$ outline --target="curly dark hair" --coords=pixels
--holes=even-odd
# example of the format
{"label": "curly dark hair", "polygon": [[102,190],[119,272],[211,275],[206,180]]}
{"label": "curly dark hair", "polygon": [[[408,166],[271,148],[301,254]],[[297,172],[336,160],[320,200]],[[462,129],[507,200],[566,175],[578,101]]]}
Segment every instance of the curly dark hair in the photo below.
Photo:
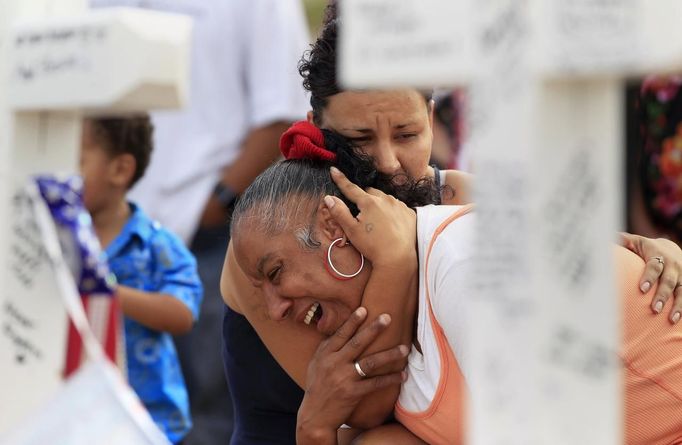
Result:
{"label": "curly dark hair", "polygon": [[670,76],[648,76],[643,82],[638,100],[640,125],[641,145],[637,167],[646,209],[649,216],[659,229],[670,235],[677,241],[682,240],[682,210],[679,197],[682,192],[682,170],[676,156],[680,153],[676,148],[682,141],[682,76],[668,75]]}
{"label": "curly dark hair", "polygon": [[129,189],[143,176],[148,166],[153,148],[153,125],[149,116],[145,114],[136,117],[116,118],[103,118],[91,119],[93,135],[103,146],[112,157],[122,154],[131,154],[136,162],[135,172],[128,186]]}
{"label": "curly dark hair", "polygon": [[[327,106],[328,98],[343,91],[337,81],[337,39],[338,29],[341,24],[337,14],[336,2],[331,2],[326,9],[323,27],[318,37],[309,50],[304,53],[298,65],[299,72],[303,79],[303,86],[310,94],[310,102],[313,114],[313,121],[318,127],[322,123],[322,112]],[[427,103],[432,99],[433,91],[419,91]]]}
{"label": "curly dark hair", "polygon": [[[323,129],[325,140],[325,147],[338,155],[335,165],[349,180],[363,189],[372,187],[397,198],[411,208],[433,204],[440,204],[442,190],[438,188],[433,178],[426,177],[418,179],[410,178],[406,173],[396,174],[386,174],[377,170],[373,158],[354,146],[350,140],[337,133]],[[340,196],[345,202],[353,215],[357,215],[358,211],[356,206],[344,197]]]}
{"label": "curly dark hair", "polygon": [[338,4],[337,0],[330,0],[327,5],[323,14],[323,18],[322,25],[325,25],[331,21],[337,18],[337,4]]}
{"label": "curly dark hair", "polygon": [[310,102],[313,113],[313,122],[320,127],[322,118],[321,114],[327,103],[328,98],[342,91],[337,82],[336,67],[337,25],[338,19],[333,16],[326,16],[324,26],[314,44],[312,44],[310,50],[306,51],[299,63],[298,70],[303,79],[303,86],[310,94]]}

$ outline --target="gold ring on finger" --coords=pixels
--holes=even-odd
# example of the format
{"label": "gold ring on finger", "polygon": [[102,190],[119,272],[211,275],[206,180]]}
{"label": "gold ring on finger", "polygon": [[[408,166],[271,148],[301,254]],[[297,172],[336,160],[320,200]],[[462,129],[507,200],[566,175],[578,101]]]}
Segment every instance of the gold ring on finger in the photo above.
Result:
{"label": "gold ring on finger", "polygon": [[650,257],[648,261],[654,260],[658,261],[659,264],[663,265],[665,264],[664,261],[663,257],[659,256]]}
{"label": "gold ring on finger", "polygon": [[362,369],[358,361],[355,361],[354,364],[355,369],[360,377],[362,378],[366,378],[367,376],[367,375]]}

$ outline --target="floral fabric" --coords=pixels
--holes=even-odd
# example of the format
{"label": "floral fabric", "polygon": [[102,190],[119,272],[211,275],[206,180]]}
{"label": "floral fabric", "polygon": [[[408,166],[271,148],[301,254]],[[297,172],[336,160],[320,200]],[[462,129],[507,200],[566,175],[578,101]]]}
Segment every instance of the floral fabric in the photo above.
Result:
{"label": "floral fabric", "polygon": [[682,75],[662,77],[649,77],[642,84],[640,99],[640,106],[643,142],[643,154],[640,166],[640,172],[646,206],[654,222],[673,235],[678,239],[682,239]]}
{"label": "floral fabric", "polygon": [[[130,204],[132,213],[128,221],[119,235],[106,249],[110,267],[114,273],[119,284],[145,291],[166,294],[181,300],[189,309],[197,320],[203,292],[194,257],[177,237],[151,219],[137,206]],[[188,395],[174,344],[169,333],[152,330],[134,320],[124,317],[129,382],[151,415],[157,425],[173,443],[179,442],[189,431],[192,425],[190,417]]]}

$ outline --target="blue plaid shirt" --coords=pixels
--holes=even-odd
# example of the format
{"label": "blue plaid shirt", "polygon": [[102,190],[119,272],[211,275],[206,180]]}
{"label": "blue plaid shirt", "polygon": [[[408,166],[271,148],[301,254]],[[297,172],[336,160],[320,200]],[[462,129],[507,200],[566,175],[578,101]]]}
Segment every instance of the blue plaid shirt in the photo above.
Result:
{"label": "blue plaid shirt", "polygon": [[[180,240],[157,222],[151,220],[138,206],[130,203],[132,214],[121,232],[106,250],[110,266],[119,284],[149,292],[157,292],[173,296],[183,302],[191,311],[196,321],[204,292],[197,271],[196,260]],[[179,441],[189,432],[192,425],[189,410],[189,400],[176,351],[170,334],[150,329],[133,320],[124,317],[129,382],[148,410],[158,426],[174,444]]]}

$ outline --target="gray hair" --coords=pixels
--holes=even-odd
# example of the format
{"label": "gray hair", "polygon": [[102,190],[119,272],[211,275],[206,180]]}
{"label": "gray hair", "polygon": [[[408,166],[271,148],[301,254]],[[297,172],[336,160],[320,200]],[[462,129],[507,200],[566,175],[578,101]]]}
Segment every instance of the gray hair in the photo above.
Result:
{"label": "gray hair", "polygon": [[242,195],[236,205],[232,215],[231,228],[231,237],[237,236],[241,228],[247,223],[249,228],[258,230],[267,236],[277,235],[290,229],[303,248],[312,250],[320,247],[320,242],[315,239],[314,226],[318,206],[325,194],[339,196],[339,191],[333,182],[329,173],[329,164],[324,162],[304,160],[284,161],[273,165],[258,176]]}
{"label": "gray hair", "polygon": [[[234,238],[244,224],[248,224],[250,228],[260,230],[264,236],[273,236],[289,229],[304,249],[316,249],[321,245],[315,238],[314,230],[317,210],[322,199],[326,195],[336,196],[343,200],[353,215],[357,215],[358,210],[355,204],[346,199],[332,180],[329,169],[332,164],[324,161],[304,159],[293,159],[280,162],[271,166],[258,176],[242,195],[235,207],[232,217],[231,233]],[[400,175],[401,181],[394,181],[395,176],[378,173],[371,158],[354,153],[342,136],[322,130],[325,135],[325,145],[337,154],[336,167],[344,173],[349,180],[363,189],[371,186],[395,197],[411,207],[439,203],[441,191],[432,178],[410,178]]]}

